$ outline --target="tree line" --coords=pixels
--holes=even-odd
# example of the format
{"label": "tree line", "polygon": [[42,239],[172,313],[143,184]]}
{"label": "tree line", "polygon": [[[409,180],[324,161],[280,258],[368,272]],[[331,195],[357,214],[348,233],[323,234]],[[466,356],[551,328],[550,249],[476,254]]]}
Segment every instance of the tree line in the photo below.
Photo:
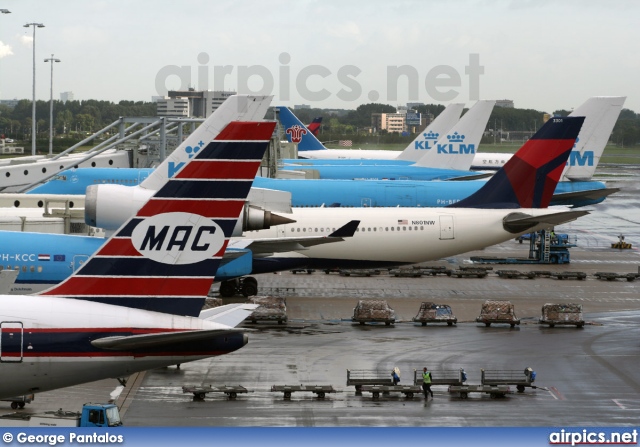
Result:
{"label": "tree line", "polygon": [[[106,126],[123,116],[156,116],[156,103],[139,101],[121,101],[117,103],[97,100],[68,101],[64,102],[56,100],[53,104],[54,145],[69,145]],[[410,142],[416,135],[389,134],[382,132],[372,135],[370,131],[372,113],[395,113],[397,108],[386,104],[371,103],[358,106],[355,110],[343,109],[296,109],[295,113],[305,125],[317,117],[323,117],[321,141],[349,139],[356,143],[391,143]],[[542,126],[544,112],[530,109],[506,108],[494,107],[486,129],[490,132],[496,131],[511,132],[515,131],[534,132]],[[30,100],[20,100],[13,109],[5,105],[0,105],[0,133],[15,140],[30,141],[32,124],[32,104]],[[640,145],[640,115],[629,109],[623,109],[612,133],[611,142],[617,145],[625,147]],[[48,145],[50,101],[36,101],[36,124],[37,131],[38,147]],[[417,112],[431,114],[434,118],[444,109],[444,105],[428,104],[417,107]],[[552,115],[567,116],[571,111],[563,110],[555,110]]]}
{"label": "tree line", "polygon": [[[388,143],[409,142],[415,138],[415,134],[404,136],[383,132],[377,135],[369,134],[372,113],[394,113],[398,110],[392,106],[384,104],[371,103],[359,106],[356,110],[326,109],[296,109],[294,112],[303,123],[307,124],[317,117],[323,117],[322,126],[322,141],[331,140],[349,139],[356,143]],[[545,112],[529,109],[494,107],[486,128],[490,132],[534,132],[542,126]],[[629,109],[622,109],[613,131],[610,139],[611,143],[624,147],[640,146],[640,115]],[[430,113],[434,118],[444,109],[444,105],[428,104],[416,107],[416,111],[422,113]],[[566,116],[572,111],[564,110],[556,110],[551,115]],[[494,141],[492,136],[486,142]]]}

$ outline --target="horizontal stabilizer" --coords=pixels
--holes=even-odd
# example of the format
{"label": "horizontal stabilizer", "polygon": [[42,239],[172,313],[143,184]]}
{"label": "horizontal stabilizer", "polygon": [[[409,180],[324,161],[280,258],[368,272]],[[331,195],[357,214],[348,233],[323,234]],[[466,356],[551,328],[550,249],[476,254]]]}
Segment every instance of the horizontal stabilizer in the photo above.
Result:
{"label": "horizontal stabilizer", "polygon": [[260,305],[245,303],[239,304],[232,304],[220,306],[204,310],[200,313],[199,318],[225,325],[231,327],[235,327],[247,318]]}
{"label": "horizontal stabilizer", "polygon": [[91,341],[91,344],[95,347],[110,350],[125,350],[146,349],[165,346],[177,343],[191,342],[203,340],[223,334],[240,333],[239,329],[216,329],[158,333],[126,336],[121,336],[107,337]]}
{"label": "horizontal stabilizer", "polygon": [[580,217],[589,214],[589,211],[565,211],[556,213],[537,216],[532,216],[528,214],[520,212],[509,213],[503,220],[503,226],[506,231],[513,233],[522,233],[526,232],[532,228],[541,225],[547,224],[550,226],[558,225],[575,220]]}
{"label": "horizontal stabilizer", "polygon": [[490,177],[495,174],[492,172],[483,172],[473,175],[466,175],[458,177],[452,177],[444,179],[442,180],[447,181],[463,181],[476,180],[485,179]]}
{"label": "horizontal stabilizer", "polygon": [[620,191],[620,188],[606,188],[604,189],[597,189],[581,191],[562,193],[553,195],[553,201],[574,200],[576,199],[595,200],[607,197],[610,195]]}

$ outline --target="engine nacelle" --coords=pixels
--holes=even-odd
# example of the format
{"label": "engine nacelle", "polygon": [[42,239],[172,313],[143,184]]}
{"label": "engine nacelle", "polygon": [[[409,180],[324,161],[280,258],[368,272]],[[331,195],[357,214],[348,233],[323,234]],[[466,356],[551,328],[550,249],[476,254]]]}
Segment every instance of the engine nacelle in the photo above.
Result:
{"label": "engine nacelle", "polygon": [[[101,184],[87,186],[85,201],[85,221],[88,225],[104,229],[106,231],[115,231],[144,205],[155,192],[138,186],[128,186],[113,184]],[[244,231],[267,229],[272,226],[294,222],[294,221],[251,204],[251,202],[245,202],[238,223],[234,229],[233,236],[241,236]]]}

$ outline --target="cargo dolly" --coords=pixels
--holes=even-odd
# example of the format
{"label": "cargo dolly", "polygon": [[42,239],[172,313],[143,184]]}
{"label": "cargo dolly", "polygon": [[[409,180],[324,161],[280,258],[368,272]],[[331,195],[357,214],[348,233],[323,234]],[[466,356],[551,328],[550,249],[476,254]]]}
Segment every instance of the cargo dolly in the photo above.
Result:
{"label": "cargo dolly", "polygon": [[511,385],[515,385],[518,392],[520,393],[524,392],[526,387],[537,388],[533,383],[535,381],[536,373],[529,366],[523,370],[525,371],[519,370],[489,370],[481,369],[481,385],[486,386]]}
{"label": "cargo dolly", "polygon": [[342,269],[338,272],[340,276],[354,276],[369,277],[373,275],[380,275],[380,270],[376,269]]}
{"label": "cargo dolly", "polygon": [[491,398],[505,397],[505,395],[511,391],[507,385],[452,385],[448,389],[449,393],[459,393],[461,399],[467,399],[469,393],[475,393],[473,392],[484,393],[489,394]]}
{"label": "cargo dolly", "polygon": [[[461,386],[468,380],[465,372],[462,368],[457,370],[429,370],[431,373],[431,386],[438,385]],[[414,369],[414,385],[422,386],[423,381],[422,374],[422,369]]]}
{"label": "cargo dolly", "polygon": [[362,386],[367,385],[394,385],[389,371],[382,372],[374,370],[351,370],[347,369],[347,379],[346,386],[355,386],[356,394],[359,395],[362,393]]}
{"label": "cargo dolly", "polygon": [[496,273],[500,278],[515,279],[525,278],[530,279],[534,279],[537,275],[533,272],[523,272],[516,270],[497,270]]}
{"label": "cargo dolly", "polygon": [[412,399],[414,396],[414,394],[418,394],[422,392],[421,386],[413,385],[362,385],[360,388],[362,392],[371,392],[374,400],[380,398],[380,393],[387,394],[396,393],[400,393],[404,394],[407,399]]}
{"label": "cargo dolly", "polygon": [[584,272],[579,272],[563,271],[565,272],[552,273],[550,276],[555,278],[559,280],[568,279],[586,280],[587,274]]}
{"label": "cargo dolly", "polygon": [[612,272],[596,272],[594,275],[597,279],[602,280],[612,281],[618,279],[625,279],[630,282],[635,281],[635,279],[640,278],[640,273],[628,273],[620,274]]}
{"label": "cargo dolly", "polygon": [[422,326],[426,326],[429,323],[446,323],[450,326],[457,323],[457,319],[453,314],[450,306],[442,304],[437,304],[430,302],[422,302],[417,315],[411,321],[421,323]]}
{"label": "cargo dolly", "polygon": [[192,393],[196,399],[204,399],[208,393],[215,392],[219,392],[223,393],[227,395],[229,399],[235,399],[238,394],[244,393],[248,393],[248,390],[244,387],[239,385],[235,386],[229,386],[225,385],[217,387],[214,387],[210,385],[204,386],[182,386],[183,393]]}
{"label": "cargo dolly", "polygon": [[318,399],[324,399],[327,392],[328,393],[335,393],[336,391],[332,385],[304,385],[272,385],[271,390],[273,392],[283,392],[284,396],[284,399],[290,399],[293,392],[312,392],[317,395]]}

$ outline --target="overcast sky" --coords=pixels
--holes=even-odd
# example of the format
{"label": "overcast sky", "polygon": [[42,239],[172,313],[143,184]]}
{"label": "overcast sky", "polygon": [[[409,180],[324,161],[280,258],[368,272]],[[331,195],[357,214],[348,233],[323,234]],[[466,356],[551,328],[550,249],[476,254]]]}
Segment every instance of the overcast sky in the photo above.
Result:
{"label": "overcast sky", "polygon": [[[12,12],[0,15],[0,99],[32,98],[33,27],[22,26],[36,21],[46,26],[36,30],[36,97],[41,100],[49,100],[50,64],[43,61],[53,53],[63,62],[54,65],[54,100],[64,91],[73,91],[75,99],[144,100],[186,86],[272,93],[275,105],[309,104],[314,107],[353,108],[373,100],[398,106],[408,101],[445,104],[453,100],[471,105],[477,99],[512,99],[517,107],[548,111],[574,108],[593,95],[627,95],[625,107],[640,112],[640,25],[640,2],[629,0],[460,0],[316,1],[125,0],[1,0],[0,7]],[[411,76],[398,76],[399,82],[393,81],[396,69]]]}

